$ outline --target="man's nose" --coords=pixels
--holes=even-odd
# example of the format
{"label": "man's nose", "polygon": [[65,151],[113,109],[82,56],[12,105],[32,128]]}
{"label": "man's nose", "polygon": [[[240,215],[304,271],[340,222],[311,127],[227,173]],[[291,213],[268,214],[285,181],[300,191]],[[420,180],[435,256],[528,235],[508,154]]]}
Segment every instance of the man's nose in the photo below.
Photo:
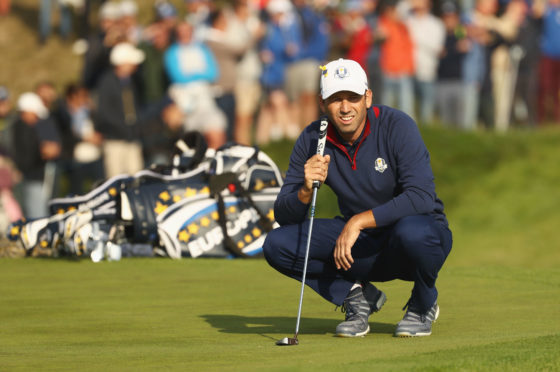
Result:
{"label": "man's nose", "polygon": [[348,100],[347,99],[343,99],[341,102],[340,107],[340,111],[342,112],[346,112],[350,111],[350,105]]}

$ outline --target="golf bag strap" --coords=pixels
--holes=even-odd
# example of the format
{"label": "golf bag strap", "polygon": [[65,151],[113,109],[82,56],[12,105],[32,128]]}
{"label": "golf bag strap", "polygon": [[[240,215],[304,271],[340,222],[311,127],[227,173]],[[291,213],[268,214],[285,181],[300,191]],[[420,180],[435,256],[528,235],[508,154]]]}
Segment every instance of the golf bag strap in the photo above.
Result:
{"label": "golf bag strap", "polygon": [[249,192],[244,188],[242,186],[237,180],[235,184],[237,189],[242,196],[247,200],[252,208],[256,211],[259,216],[259,220],[258,223],[261,228],[268,233],[274,228],[272,223],[257,206],[251,196]]}
{"label": "golf bag strap", "polygon": [[218,214],[218,222],[222,230],[224,238],[223,242],[226,249],[236,257],[248,258],[252,257],[243,252],[235,243],[228,234],[226,225],[227,221],[225,209],[225,204],[223,198],[220,193],[216,194]]}
{"label": "golf bag strap", "polygon": [[223,190],[227,188],[233,193],[235,192],[241,195],[257,213],[259,217],[258,225],[265,231],[268,232],[273,229],[273,224],[261,210],[257,206],[250,194],[239,182],[235,173],[227,172],[222,174],[210,176],[209,181],[210,194],[214,196],[220,195]]}
{"label": "golf bag strap", "polygon": [[228,234],[226,225],[227,221],[224,201],[221,192],[231,185],[235,186],[229,192],[238,192],[242,197],[246,199],[250,206],[256,211],[259,216],[258,224],[267,233],[273,229],[273,225],[256,205],[250,194],[239,182],[235,173],[228,172],[222,174],[211,176],[209,180],[210,194],[216,198],[218,211],[218,222],[222,230],[224,238],[224,245],[229,252],[239,257],[253,257],[246,254],[240,249],[237,246]]}

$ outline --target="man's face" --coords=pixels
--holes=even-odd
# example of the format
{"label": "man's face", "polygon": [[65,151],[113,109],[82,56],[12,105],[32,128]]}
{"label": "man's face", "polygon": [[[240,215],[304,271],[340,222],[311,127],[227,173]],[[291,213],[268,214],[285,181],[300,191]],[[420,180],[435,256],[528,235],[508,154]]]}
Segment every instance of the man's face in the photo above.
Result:
{"label": "man's face", "polygon": [[372,105],[372,92],[368,89],[363,96],[356,93],[348,91],[337,92],[326,99],[321,101],[321,107],[344,140],[352,143],[359,137],[366,121],[367,109]]}

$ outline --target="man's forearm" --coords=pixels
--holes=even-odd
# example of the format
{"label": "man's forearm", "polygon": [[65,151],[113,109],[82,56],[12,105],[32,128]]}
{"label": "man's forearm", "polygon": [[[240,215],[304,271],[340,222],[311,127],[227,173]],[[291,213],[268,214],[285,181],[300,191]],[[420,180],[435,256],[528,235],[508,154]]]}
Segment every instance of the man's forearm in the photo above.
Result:
{"label": "man's forearm", "polygon": [[360,230],[377,227],[376,220],[375,222],[375,217],[371,209],[357,214],[352,217],[347,223],[351,224]]}
{"label": "man's forearm", "polygon": [[304,184],[298,191],[298,199],[304,204],[308,204],[311,202],[312,194],[312,190],[307,190]]}

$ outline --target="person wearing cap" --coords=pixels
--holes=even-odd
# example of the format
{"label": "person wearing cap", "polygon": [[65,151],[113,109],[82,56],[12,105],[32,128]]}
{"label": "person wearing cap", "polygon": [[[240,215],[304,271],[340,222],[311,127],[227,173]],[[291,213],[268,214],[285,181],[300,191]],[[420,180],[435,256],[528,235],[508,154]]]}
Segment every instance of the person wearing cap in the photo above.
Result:
{"label": "person wearing cap", "polygon": [[120,23],[124,30],[126,36],[126,40],[132,44],[137,45],[141,41],[143,32],[142,28],[138,23],[138,7],[137,3],[133,0],[124,0],[119,3],[120,9]]}
{"label": "person wearing cap", "polygon": [[309,220],[306,217],[311,199],[313,181],[319,181],[329,186],[336,195],[342,216],[314,221],[307,271],[306,284],[327,300],[338,306],[342,305],[346,313],[345,320],[336,327],[336,335],[343,337],[365,336],[370,330],[368,322],[369,315],[380,310],[386,300],[386,294],[370,283],[399,279],[413,282],[413,287],[404,318],[398,323],[394,335],[402,337],[426,336],[431,334],[433,324],[439,313],[435,283],[438,273],[451,249],[452,237],[441,201],[436,194],[429,154],[413,119],[402,111],[386,106],[372,104],[372,92],[369,88],[366,74],[359,64],[352,60],[338,59],[321,67],[321,84],[320,105],[329,122],[324,155],[315,155],[320,122],[316,121],[305,128],[294,145],[285,181],[275,203],[274,216],[281,227],[268,233],[263,248],[265,257],[270,265],[283,274],[298,280],[302,278]]}
{"label": "person wearing cap", "polygon": [[97,99],[96,112],[94,116],[96,129],[101,133],[104,139],[103,149],[105,172],[107,177],[112,177],[121,174],[132,174],[144,168],[141,140],[140,126],[144,124],[142,95],[138,80],[135,76],[138,67],[145,59],[145,53],[126,41],[118,44],[111,50],[110,61],[113,67],[102,76],[96,90]]}
{"label": "person wearing cap", "polygon": [[91,90],[96,87],[103,73],[111,68],[111,64],[109,58],[111,50],[117,43],[125,40],[126,36],[123,28],[120,23],[121,11],[119,4],[113,1],[105,1],[100,7],[98,15],[98,30],[89,36],[87,42],[87,50],[84,55],[84,66],[82,72],[82,83],[86,88]]}
{"label": "person wearing cap", "polygon": [[13,125],[12,138],[12,153],[14,161],[23,178],[19,187],[24,198],[21,203],[25,218],[32,219],[44,217],[48,214],[47,201],[51,198],[54,185],[54,173],[49,171],[51,163],[59,158],[61,151],[61,139],[56,127],[49,117],[49,111],[39,96],[32,92],[22,93],[17,102],[18,117]]}

